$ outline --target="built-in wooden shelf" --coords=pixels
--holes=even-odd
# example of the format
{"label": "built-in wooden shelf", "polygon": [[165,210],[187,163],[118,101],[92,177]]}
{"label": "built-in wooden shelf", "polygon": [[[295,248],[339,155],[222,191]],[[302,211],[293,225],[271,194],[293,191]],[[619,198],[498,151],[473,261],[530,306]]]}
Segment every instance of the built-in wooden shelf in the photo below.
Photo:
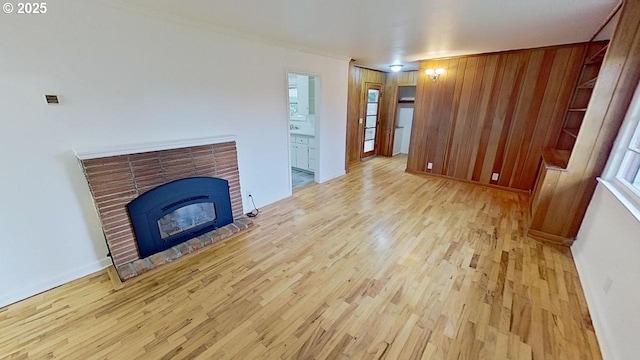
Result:
{"label": "built-in wooden shelf", "polygon": [[597,80],[597,77],[583,83],[578,86],[579,89],[590,89],[594,88],[595,85]]}
{"label": "built-in wooden shelf", "polygon": [[585,60],[585,65],[598,64],[602,63],[607,49],[608,48],[608,44],[606,44],[594,54]]}
{"label": "built-in wooden shelf", "polygon": [[591,42],[586,48],[583,57],[583,66],[579,77],[576,82],[572,99],[567,109],[561,131],[554,148],[564,150],[572,150],[574,146],[584,118],[586,115],[587,107],[597,82],[600,68],[608,47],[608,41]]}
{"label": "built-in wooden shelf", "polygon": [[572,152],[568,150],[548,149],[544,149],[542,152],[542,158],[546,167],[549,169],[552,169],[562,171],[566,171],[571,153]]}
{"label": "built-in wooden shelf", "polygon": [[564,128],[563,131],[564,132],[573,137],[576,138],[578,134],[579,130],[579,128]]}

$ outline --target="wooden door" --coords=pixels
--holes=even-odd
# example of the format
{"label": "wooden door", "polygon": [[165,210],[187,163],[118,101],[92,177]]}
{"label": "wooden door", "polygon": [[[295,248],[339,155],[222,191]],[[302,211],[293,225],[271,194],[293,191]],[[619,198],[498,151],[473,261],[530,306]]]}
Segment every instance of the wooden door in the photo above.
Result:
{"label": "wooden door", "polygon": [[365,158],[376,154],[378,134],[380,120],[381,88],[382,88],[381,84],[373,84],[367,83],[366,87],[364,103],[364,117],[363,132],[362,153],[361,158]]}

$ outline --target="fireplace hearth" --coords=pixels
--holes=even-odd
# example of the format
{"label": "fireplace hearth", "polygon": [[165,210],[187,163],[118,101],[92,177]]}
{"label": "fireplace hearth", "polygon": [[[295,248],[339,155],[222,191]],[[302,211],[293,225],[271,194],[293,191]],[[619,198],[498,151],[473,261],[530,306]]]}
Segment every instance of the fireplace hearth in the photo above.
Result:
{"label": "fireplace hearth", "polygon": [[[118,276],[122,281],[136,277],[146,272],[207,246],[223,242],[235,235],[252,227],[253,223],[243,215],[236,144],[233,136],[212,137],[117,146],[113,147],[75,150],[81,163],[102,227],[108,249]],[[139,238],[146,238],[147,245],[140,245]],[[147,202],[141,199],[152,199],[147,205],[133,205]],[[140,223],[140,229],[134,229],[134,223]]]}
{"label": "fireplace hearth", "polygon": [[141,258],[147,257],[198,236],[233,222],[229,185],[227,180],[211,177],[191,177],[173,181],[157,187],[147,192],[130,202],[127,206]]}

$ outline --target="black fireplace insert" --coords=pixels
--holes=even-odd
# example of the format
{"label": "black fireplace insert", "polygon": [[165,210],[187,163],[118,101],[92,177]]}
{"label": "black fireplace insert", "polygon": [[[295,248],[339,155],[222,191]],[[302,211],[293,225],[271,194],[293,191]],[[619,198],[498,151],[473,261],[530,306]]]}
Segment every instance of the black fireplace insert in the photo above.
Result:
{"label": "black fireplace insert", "polygon": [[233,219],[228,181],[223,179],[210,177],[191,177],[170,182],[159,186],[143,194],[129,203],[127,207],[137,241],[140,256],[144,258],[215,229],[232,223]]}

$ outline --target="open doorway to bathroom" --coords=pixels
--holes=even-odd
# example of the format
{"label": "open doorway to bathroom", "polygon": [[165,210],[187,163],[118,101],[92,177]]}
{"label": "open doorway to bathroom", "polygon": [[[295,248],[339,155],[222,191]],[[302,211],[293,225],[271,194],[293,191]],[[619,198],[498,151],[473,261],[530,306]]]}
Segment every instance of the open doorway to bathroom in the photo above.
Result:
{"label": "open doorway to bathroom", "polygon": [[289,72],[288,79],[289,129],[291,178],[292,190],[311,184],[316,182],[317,164],[316,127],[318,103],[316,95],[319,91],[319,81],[317,76]]}

